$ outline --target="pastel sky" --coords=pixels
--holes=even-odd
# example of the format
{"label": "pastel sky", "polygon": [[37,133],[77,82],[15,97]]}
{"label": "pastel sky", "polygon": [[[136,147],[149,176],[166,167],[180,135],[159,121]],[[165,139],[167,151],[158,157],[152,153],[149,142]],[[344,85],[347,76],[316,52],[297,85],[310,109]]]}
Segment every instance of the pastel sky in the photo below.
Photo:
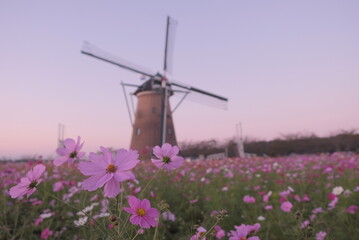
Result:
{"label": "pastel sky", "polygon": [[[88,41],[119,57],[157,71],[162,70],[164,53],[166,16],[170,15],[178,21],[173,60],[173,79],[229,98],[228,110],[223,110],[185,101],[173,115],[178,141],[213,139],[224,140],[234,137],[236,123],[242,122],[244,135],[252,138],[269,140],[288,133],[311,132],[323,137],[341,130],[359,129],[359,1],[333,1],[329,0],[307,1],[209,1],[205,0],[159,1],[98,1],[86,0],[34,1],[0,1],[0,158],[38,155],[51,156],[57,147],[58,124],[62,122],[65,126],[65,137],[75,138],[80,135],[85,141],[85,151],[95,151],[101,146],[120,148],[128,148],[132,131],[120,82],[141,84],[140,75],[97,60],[80,53],[83,41]],[[171,97],[172,104],[178,103],[179,98]]]}

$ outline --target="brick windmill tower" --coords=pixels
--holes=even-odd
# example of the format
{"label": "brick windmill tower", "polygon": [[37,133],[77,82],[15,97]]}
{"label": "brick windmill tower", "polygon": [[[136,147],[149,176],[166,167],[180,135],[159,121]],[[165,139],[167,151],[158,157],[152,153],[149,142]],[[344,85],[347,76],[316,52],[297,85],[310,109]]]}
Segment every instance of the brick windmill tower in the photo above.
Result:
{"label": "brick windmill tower", "polygon": [[[166,77],[166,73],[171,73],[171,63],[173,48],[175,31],[177,23],[174,19],[167,16],[166,37],[164,60],[163,73],[156,73],[141,66],[125,61],[102,50],[87,42],[84,43],[82,53],[131,71],[140,74],[147,79],[142,85],[126,84],[122,83],[123,89],[125,86],[136,87],[134,94],[137,98],[137,106],[134,115],[134,122],[132,119],[125,91],[126,102],[131,122],[133,128],[130,148],[138,150],[142,158],[147,158],[151,156],[151,151],[146,151],[157,145],[161,145],[164,143],[169,143],[173,145],[177,145],[177,141],[173,121],[172,114],[186,97],[190,99],[192,95],[196,99],[202,96],[212,99],[212,103],[216,102],[219,103],[221,108],[225,108],[228,99],[178,82],[171,81]],[[182,98],[178,103],[175,108],[171,109],[169,98],[176,93],[182,94]]]}

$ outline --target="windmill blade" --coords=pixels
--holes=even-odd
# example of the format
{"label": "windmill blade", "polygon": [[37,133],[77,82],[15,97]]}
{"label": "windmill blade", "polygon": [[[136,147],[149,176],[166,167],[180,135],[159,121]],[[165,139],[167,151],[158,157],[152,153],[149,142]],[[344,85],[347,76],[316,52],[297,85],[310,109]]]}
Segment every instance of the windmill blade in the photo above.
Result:
{"label": "windmill blade", "polygon": [[174,48],[175,36],[176,31],[178,22],[174,19],[169,16],[167,16],[166,36],[165,46],[164,63],[164,72],[167,73],[172,74],[173,70],[172,66],[173,60],[173,52]]}
{"label": "windmill blade", "polygon": [[226,106],[228,105],[226,101],[224,101],[196,92],[189,91],[188,94],[184,92],[177,92],[176,90],[176,94],[173,95],[173,98],[177,98],[178,99],[177,102],[179,103],[184,96],[185,98],[185,100],[191,102],[192,102],[199,104],[204,105],[211,107],[225,110],[229,107]]}
{"label": "windmill blade", "polygon": [[216,98],[222,101],[228,102],[228,99],[218,95],[211,93],[208,92],[197,88],[191,87],[193,86],[188,86],[181,84],[180,83],[171,81],[171,85],[172,85],[182,88],[192,91],[197,92],[202,94],[207,95],[211,97]]}
{"label": "windmill blade", "polygon": [[179,88],[188,90],[189,92],[188,96],[186,98],[191,101],[195,102],[214,107],[223,109],[227,109],[227,107],[228,99],[224,97],[205,91],[191,86],[185,85],[181,83],[171,81],[171,85]]}
{"label": "windmill blade", "polygon": [[81,52],[84,54],[88,55],[101,60],[115,65],[128,70],[141,74],[151,77],[155,75],[152,71],[146,68],[119,58],[111,54],[106,52],[90,43],[85,41],[82,48]]}

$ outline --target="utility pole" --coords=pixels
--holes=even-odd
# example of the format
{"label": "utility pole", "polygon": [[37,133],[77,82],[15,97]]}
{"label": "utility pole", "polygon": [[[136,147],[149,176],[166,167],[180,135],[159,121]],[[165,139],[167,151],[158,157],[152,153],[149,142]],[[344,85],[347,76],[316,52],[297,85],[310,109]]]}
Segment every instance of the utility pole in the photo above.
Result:
{"label": "utility pole", "polygon": [[242,126],[241,122],[240,122],[236,124],[236,136],[238,152],[240,157],[243,158],[245,157],[244,147],[243,140],[242,130]]}
{"label": "utility pole", "polygon": [[60,123],[59,122],[58,131],[58,148],[60,148],[64,147],[64,137],[65,125]]}

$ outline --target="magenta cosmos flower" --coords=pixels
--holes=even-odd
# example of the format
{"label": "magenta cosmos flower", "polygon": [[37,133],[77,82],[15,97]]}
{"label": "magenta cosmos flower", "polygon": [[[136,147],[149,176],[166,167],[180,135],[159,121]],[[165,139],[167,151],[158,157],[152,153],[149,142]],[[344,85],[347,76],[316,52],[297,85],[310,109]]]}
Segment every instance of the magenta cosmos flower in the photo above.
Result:
{"label": "magenta cosmos flower", "polygon": [[45,166],[42,164],[38,164],[32,169],[27,173],[25,177],[21,178],[20,183],[10,189],[10,193],[9,191],[11,197],[14,198],[20,197],[26,194],[27,194],[27,198],[28,197],[35,192],[37,184],[38,185],[41,181],[42,183],[42,179],[40,179],[41,176],[45,170]]}
{"label": "magenta cosmos flower", "polygon": [[151,159],[154,164],[159,168],[163,168],[169,170],[175,169],[181,166],[184,160],[182,157],[176,155],[179,153],[179,149],[177,146],[173,146],[173,148],[170,144],[166,143],[161,146],[163,147],[155,146],[153,149],[153,154],[159,159]]}
{"label": "magenta cosmos flower", "polygon": [[91,176],[91,177],[83,181],[82,185],[85,189],[89,191],[93,191],[105,185],[104,190],[105,196],[112,198],[118,195],[121,191],[120,186],[120,182],[135,178],[134,174],[130,170],[136,166],[139,161],[137,151],[128,151],[124,149],[119,149],[114,157],[109,150],[103,147],[99,147],[104,155],[99,155],[91,152],[89,156],[90,160],[89,162],[80,162],[79,167],[80,172],[87,176]]}
{"label": "magenta cosmos flower", "polygon": [[148,199],[145,199],[141,200],[133,196],[128,197],[128,202],[131,208],[125,207],[124,206],[124,210],[132,215],[130,219],[130,222],[135,225],[139,225],[142,228],[148,228],[157,226],[157,222],[156,218],[160,217],[159,216],[159,212],[156,208],[151,208],[150,203]]}
{"label": "magenta cosmos flower", "polygon": [[256,201],[256,199],[254,197],[247,195],[245,197],[244,195],[243,201],[246,203],[255,203]]}
{"label": "magenta cosmos flower", "polygon": [[81,139],[78,135],[77,142],[76,142],[72,139],[69,138],[64,141],[64,147],[62,148],[57,148],[56,151],[59,156],[60,154],[60,157],[59,157],[54,160],[54,164],[55,166],[59,166],[67,162],[69,164],[73,163],[75,159],[80,159],[85,156],[85,152],[80,152],[81,148],[82,148],[84,143],[80,144]]}
{"label": "magenta cosmos flower", "polygon": [[282,211],[286,212],[290,212],[292,207],[294,206],[290,203],[292,202],[286,201],[282,203],[280,207]]}
{"label": "magenta cosmos flower", "polygon": [[260,240],[260,238],[256,236],[254,236],[247,238],[248,235],[254,230],[254,226],[248,225],[249,226],[242,224],[241,226],[237,227],[236,226],[236,231],[230,231],[231,237],[230,236],[229,240]]}

